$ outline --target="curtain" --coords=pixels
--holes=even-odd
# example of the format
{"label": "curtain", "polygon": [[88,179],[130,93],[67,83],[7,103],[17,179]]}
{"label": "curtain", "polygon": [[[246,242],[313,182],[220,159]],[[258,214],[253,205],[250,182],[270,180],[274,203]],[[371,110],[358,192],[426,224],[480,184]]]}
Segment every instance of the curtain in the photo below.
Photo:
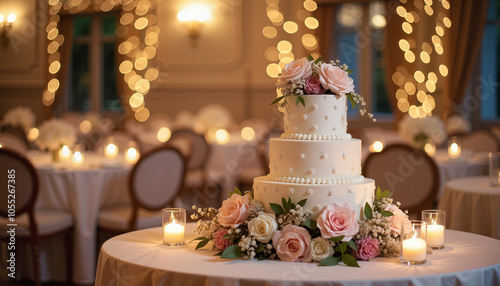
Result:
{"label": "curtain", "polygon": [[318,20],[320,24],[316,31],[318,39],[319,47],[318,51],[321,56],[325,59],[330,59],[331,57],[330,53],[331,49],[332,39],[332,33],[331,31],[334,26],[335,16],[335,4],[319,4],[317,9],[314,13],[314,17]]}
{"label": "curtain", "polygon": [[[451,1],[450,14],[451,24],[449,42],[447,48],[449,55],[447,83],[445,87],[444,100],[445,110],[452,113],[454,107],[462,102],[468,85],[482,45],[482,38],[488,6],[488,0],[479,0],[477,1]],[[452,115],[446,112],[445,116]]]}

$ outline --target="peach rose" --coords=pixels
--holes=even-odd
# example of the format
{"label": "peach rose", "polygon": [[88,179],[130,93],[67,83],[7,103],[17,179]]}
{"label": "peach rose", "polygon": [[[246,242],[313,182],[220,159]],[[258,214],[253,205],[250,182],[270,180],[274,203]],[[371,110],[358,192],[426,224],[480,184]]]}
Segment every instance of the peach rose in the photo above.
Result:
{"label": "peach rose", "polygon": [[320,215],[317,220],[317,225],[321,232],[322,237],[326,239],[336,237],[342,235],[346,236],[341,241],[350,241],[354,235],[358,233],[359,227],[355,217],[355,211],[351,210],[351,209],[347,203],[340,205],[333,203],[334,204],[327,205]]}
{"label": "peach rose", "polygon": [[235,228],[242,224],[245,221],[249,214],[249,205],[248,198],[234,193],[231,197],[223,201],[222,205],[218,213],[218,220],[221,225],[225,227],[231,227]]}
{"label": "peach rose", "polygon": [[330,90],[332,93],[340,96],[344,96],[345,94],[350,93],[354,91],[353,79],[349,77],[348,73],[337,66],[333,66],[329,64],[321,64],[318,71],[319,79],[322,85],[326,90]]}
{"label": "peach rose", "polygon": [[389,218],[391,218],[389,227],[392,231],[398,233],[396,234],[401,234],[401,223],[404,222],[408,222],[409,220],[406,214],[394,204],[388,204],[385,208],[385,210],[392,212],[394,215]]}
{"label": "peach rose", "polygon": [[279,258],[284,261],[293,262],[309,262],[312,260],[311,245],[311,237],[306,229],[298,226],[292,225],[287,225],[280,231],[276,231],[273,236],[272,241],[274,247]]}
{"label": "peach rose", "polygon": [[281,72],[280,76],[278,78],[278,82],[276,83],[276,87],[280,87],[284,86],[290,82],[302,78],[306,78],[312,75],[312,62],[308,61],[305,57],[300,59],[293,61],[287,64]]}

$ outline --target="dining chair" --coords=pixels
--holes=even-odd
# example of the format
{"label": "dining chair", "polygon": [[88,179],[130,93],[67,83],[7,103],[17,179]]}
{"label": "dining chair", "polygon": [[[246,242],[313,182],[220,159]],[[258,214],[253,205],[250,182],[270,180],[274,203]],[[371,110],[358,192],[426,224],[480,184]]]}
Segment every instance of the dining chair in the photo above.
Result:
{"label": "dining chair", "polygon": [[183,156],[179,150],[170,146],[163,146],[154,149],[140,158],[129,173],[128,192],[131,201],[131,205],[121,206],[114,206],[102,209],[99,213],[98,218],[98,233],[106,233],[117,234],[139,229],[161,226],[161,209],[173,205],[174,199],[182,188],[186,170],[186,162]]}
{"label": "dining chair", "polygon": [[4,125],[5,126],[0,126],[0,132],[3,133],[7,133],[11,134],[16,137],[23,142],[23,144],[27,146],[29,150],[30,143],[26,135],[25,131],[22,127],[18,126]]}
{"label": "dining chair", "polygon": [[462,149],[470,149],[476,152],[496,152],[500,151],[500,141],[493,132],[486,130],[476,130],[461,137],[461,141]]}
{"label": "dining chair", "polygon": [[[35,204],[39,191],[39,182],[38,175],[34,167],[26,157],[20,153],[6,148],[0,148],[0,182],[1,186],[0,191],[4,203],[0,204],[0,240],[7,243],[10,239],[10,230],[14,229],[16,243],[19,242],[28,242],[31,247],[35,285],[40,285],[40,271],[39,248],[40,241],[45,240],[52,239],[58,236],[64,236],[66,249],[67,280],[71,282],[72,270],[72,244],[73,220],[71,214],[64,211],[52,209],[41,209],[35,208]],[[16,226],[12,226],[8,224],[16,224]]]}
{"label": "dining chair", "polygon": [[421,210],[434,208],[439,185],[439,173],[438,168],[434,160],[423,151],[412,147],[406,144],[395,144],[386,146],[380,153],[373,153],[369,154],[364,163],[362,168],[364,177],[375,179],[375,185],[380,187],[383,190],[390,190],[393,194],[394,202],[399,201],[403,210],[407,209],[411,217],[420,218],[420,214]]}
{"label": "dining chair", "polygon": [[7,148],[14,150],[21,153],[26,153],[29,149],[28,145],[26,145],[24,141],[17,136],[14,135],[10,133],[2,132],[0,134],[0,147]]}

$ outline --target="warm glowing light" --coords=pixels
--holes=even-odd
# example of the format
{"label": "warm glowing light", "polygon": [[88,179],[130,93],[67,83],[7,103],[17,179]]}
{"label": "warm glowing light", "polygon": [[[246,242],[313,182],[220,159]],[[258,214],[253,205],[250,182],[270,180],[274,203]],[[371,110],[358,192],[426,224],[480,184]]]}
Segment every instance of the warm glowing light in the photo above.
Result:
{"label": "warm glowing light", "polygon": [[281,68],[278,64],[274,63],[272,63],[267,66],[266,71],[269,76],[273,78],[277,78],[279,74],[280,72],[281,74]]}
{"label": "warm glowing light", "polygon": [[88,120],[82,120],[84,121],[80,122],[79,127],[80,131],[84,134],[88,134],[92,129],[92,123]]}
{"label": "warm glowing light", "polygon": [[406,82],[404,87],[404,91],[405,90],[407,94],[411,95],[415,94],[416,90],[416,89],[415,85],[411,82]]}
{"label": "warm glowing light", "polygon": [[289,41],[283,40],[279,42],[277,46],[278,51],[280,51],[282,53],[290,53],[292,50],[292,45]]}
{"label": "warm glowing light", "polygon": [[448,17],[444,17],[443,20],[443,24],[448,28],[450,28],[452,24],[450,19]]}
{"label": "warm glowing light", "polygon": [[433,15],[433,11],[432,7],[431,7],[427,5],[426,4],[424,8],[425,12],[430,16]]}
{"label": "warm glowing light", "polygon": [[117,157],[118,151],[118,147],[117,145],[113,143],[108,143],[110,144],[106,145],[104,152],[107,159],[114,159]]}
{"label": "warm glowing light", "polygon": [[448,67],[447,69],[446,65],[441,64],[439,67],[439,71],[442,76],[445,77],[448,75]]}
{"label": "warm glowing light", "polygon": [[60,69],[61,65],[59,61],[55,61],[51,63],[49,67],[49,72],[52,74],[56,74]]}
{"label": "warm glowing light", "polygon": [[413,63],[415,60],[415,54],[411,51],[409,50],[405,52],[404,56],[406,60],[410,63]]}
{"label": "warm glowing light", "polygon": [[275,38],[277,36],[277,32],[276,28],[275,28],[271,26],[267,26],[265,27],[264,27],[262,32],[265,37],[268,38]]}
{"label": "warm glowing light", "polygon": [[66,145],[64,145],[59,151],[59,159],[64,162],[70,160],[72,153],[68,146]]}
{"label": "warm glowing light", "polygon": [[413,29],[410,23],[406,22],[403,22],[402,27],[402,28],[405,33],[410,34],[412,33]]}
{"label": "warm glowing light", "polygon": [[167,127],[162,127],[158,130],[157,135],[157,140],[160,142],[166,142],[170,139],[171,135],[171,130]]}
{"label": "warm glowing light", "polygon": [[218,129],[215,133],[215,137],[216,141],[220,144],[225,144],[229,142],[230,136],[228,131],[224,129]]}
{"label": "warm glowing light", "polygon": [[396,9],[397,14],[401,17],[405,17],[407,12],[405,8],[402,6],[398,6]]}
{"label": "warm glowing light", "polygon": [[423,63],[429,63],[430,61],[430,56],[427,52],[423,51],[420,54],[420,59],[421,59]]}
{"label": "warm glowing light", "polygon": [[126,152],[124,154],[125,159],[128,164],[135,164],[138,160],[140,156],[138,150],[137,150],[135,142],[129,142]]}
{"label": "warm glowing light", "polygon": [[437,34],[438,35],[442,37],[444,34],[444,29],[440,26],[436,26],[435,30]]}
{"label": "warm glowing light", "polygon": [[241,137],[246,141],[252,141],[255,137],[255,131],[250,127],[243,127],[241,131]]}
{"label": "warm glowing light", "polygon": [[370,152],[374,153],[372,152],[377,152],[377,153],[382,151],[384,148],[384,144],[380,141],[376,140],[378,141],[374,141],[372,145],[369,147],[370,151]]}
{"label": "warm glowing light", "polygon": [[142,17],[138,19],[137,19],[135,23],[135,25],[134,25],[137,30],[141,30],[147,27],[148,26],[148,22],[147,18],[143,17]]}
{"label": "warm glowing light", "polygon": [[0,22],[1,24],[4,20],[5,19],[3,15],[0,15]]}
{"label": "warm glowing light", "polygon": [[144,101],[144,97],[143,94],[139,93],[134,93],[131,97],[130,96],[129,103],[132,108],[137,108],[143,105]]}
{"label": "warm glowing light", "polygon": [[291,21],[288,21],[283,24],[283,28],[287,33],[292,34],[296,33],[298,30],[298,26],[295,22]]}
{"label": "warm glowing light", "polygon": [[211,17],[211,13],[209,9],[205,6],[201,4],[192,4],[192,5],[178,12],[177,16],[178,20],[182,22],[195,21],[202,23],[204,23],[208,21]]}
{"label": "warm glowing light", "polygon": [[[382,15],[373,15],[371,19],[371,23],[374,27],[379,28],[381,28],[385,27],[387,22],[385,17]],[[410,15],[409,13],[408,15]]]}
{"label": "warm glowing light", "polygon": [[417,93],[417,100],[422,103],[426,101],[427,100],[427,96],[425,92],[421,90],[420,89]]}
{"label": "warm glowing light", "polygon": [[316,2],[308,0],[306,0],[305,2],[304,0],[303,6],[306,10],[312,12],[316,10],[317,9],[317,5]]}
{"label": "warm glowing light", "polygon": [[307,17],[304,22],[305,22],[305,26],[310,29],[317,29],[319,25],[319,21],[316,18],[312,17]]}
{"label": "warm glowing light", "polygon": [[12,13],[8,15],[7,18],[7,22],[9,23],[13,23],[16,19],[16,15],[13,13]]}
{"label": "warm glowing light", "polygon": [[135,114],[135,117],[137,121],[142,122],[146,122],[150,115],[149,109],[148,109],[145,107],[138,109]]}
{"label": "warm glowing light", "polygon": [[302,38],[302,44],[307,48],[312,48],[316,46],[317,45],[317,41],[313,34],[304,34]]}
{"label": "warm glowing light", "polygon": [[27,136],[28,140],[31,142],[35,141],[38,138],[39,134],[39,130],[36,128],[31,128],[28,133]]}
{"label": "warm glowing light", "polygon": [[419,83],[421,83],[425,81],[425,76],[422,71],[418,70],[414,73],[414,76],[415,80]]}

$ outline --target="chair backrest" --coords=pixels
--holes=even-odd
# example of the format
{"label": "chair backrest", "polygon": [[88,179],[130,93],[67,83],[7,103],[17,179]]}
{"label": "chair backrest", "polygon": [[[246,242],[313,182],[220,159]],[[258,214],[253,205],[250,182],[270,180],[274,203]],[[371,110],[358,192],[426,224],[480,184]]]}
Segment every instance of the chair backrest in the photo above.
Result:
{"label": "chair backrest", "polygon": [[132,199],[133,211],[131,222],[131,229],[135,229],[135,219],[139,208],[147,209],[152,211],[161,209],[172,203],[179,191],[182,187],[186,170],[186,163],[184,157],[178,149],[170,146],[164,146],[152,150],[140,158],[131,171],[129,178],[129,191]]}
{"label": "chair backrest", "polygon": [[210,154],[211,148],[203,135],[195,133],[193,130],[187,129],[180,129],[172,132],[171,137],[168,142],[171,144],[177,144],[172,142],[179,140],[178,142],[191,142],[190,153],[188,157],[187,170],[193,170],[204,169],[208,160]]}
{"label": "chair backrest", "polygon": [[5,125],[0,127],[0,132],[3,133],[9,133],[19,138],[24,144],[24,145],[29,146],[29,142],[27,138],[26,134],[23,128],[19,126],[15,126]]}
{"label": "chair backrest", "polygon": [[[32,236],[37,234],[36,223],[34,217],[34,207],[38,192],[39,183],[37,173],[34,167],[28,159],[21,153],[5,148],[0,148],[0,171],[2,175],[0,177],[0,194],[4,203],[0,204],[0,216],[5,217],[13,216],[17,217],[27,212],[30,222],[30,229]],[[15,205],[15,210],[10,207]]]}
{"label": "chair backrest", "polygon": [[10,133],[7,133],[4,132],[0,133],[0,145],[4,148],[8,148],[15,151],[22,153],[26,153],[29,149],[28,145],[26,145],[24,141],[17,136]]}
{"label": "chair backrest", "polygon": [[432,158],[422,151],[414,148],[406,144],[395,144],[388,146],[379,153],[371,153],[367,158],[363,165],[363,174],[364,176],[375,180],[375,184],[383,190],[390,190],[393,194],[393,200],[401,202],[401,208],[409,211],[410,216],[413,215],[420,217],[420,211],[424,209],[433,209],[439,185],[439,172],[436,164]]}
{"label": "chair backrest", "polygon": [[477,130],[473,132],[462,136],[461,139],[461,143],[462,149],[470,149],[476,152],[483,152],[481,151],[490,152],[496,152],[500,151],[500,142],[494,133],[486,130]]}

